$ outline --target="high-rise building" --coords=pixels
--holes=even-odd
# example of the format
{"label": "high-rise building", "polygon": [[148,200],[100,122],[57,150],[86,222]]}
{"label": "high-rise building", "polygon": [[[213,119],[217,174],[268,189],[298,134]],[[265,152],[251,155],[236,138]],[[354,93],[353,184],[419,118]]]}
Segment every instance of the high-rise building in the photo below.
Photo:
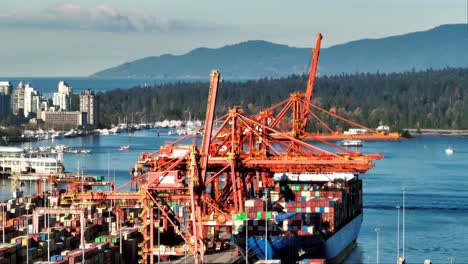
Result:
{"label": "high-rise building", "polygon": [[12,93],[12,86],[11,82],[7,81],[0,81],[0,94],[9,95],[13,94]]}
{"label": "high-rise building", "polygon": [[11,107],[10,109],[11,101],[11,95],[7,95],[3,94],[0,93],[0,120],[7,116],[11,113]]}
{"label": "high-rise building", "polygon": [[80,96],[80,112],[85,113],[87,113],[87,124],[92,125],[96,127],[99,123],[98,103],[97,102],[94,92],[88,89],[88,90],[84,91]]}
{"label": "high-rise building", "polygon": [[28,82],[24,88],[24,116],[27,117],[34,117],[37,113],[38,108],[39,106],[40,96],[37,90],[35,90]]}
{"label": "high-rise building", "polygon": [[36,117],[40,119],[42,119],[42,113],[48,111],[49,111],[49,102],[47,98],[43,96],[40,96],[39,98],[37,114]]}
{"label": "high-rise building", "polygon": [[73,95],[72,88],[69,84],[63,81],[60,81],[58,85],[58,92],[53,94],[53,105],[58,106],[60,110],[64,111],[68,111],[72,110],[72,99]]}
{"label": "high-rise building", "polygon": [[0,120],[11,113],[11,105],[12,87],[11,83],[7,81],[0,81]]}
{"label": "high-rise building", "polygon": [[12,111],[14,115],[24,115],[24,98],[25,90],[24,86],[22,82],[21,81],[18,85],[18,87],[13,91],[12,104]]}

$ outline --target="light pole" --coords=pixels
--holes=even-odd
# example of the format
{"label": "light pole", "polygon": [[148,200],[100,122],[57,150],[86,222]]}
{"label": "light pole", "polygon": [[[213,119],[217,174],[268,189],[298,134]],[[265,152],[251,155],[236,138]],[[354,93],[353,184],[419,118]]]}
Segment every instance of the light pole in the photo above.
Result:
{"label": "light pole", "polygon": [[396,206],[397,212],[397,259],[399,258],[400,254],[400,206],[398,205]]}
{"label": "light pole", "polygon": [[402,215],[403,213],[402,224],[402,254],[403,260],[405,257],[405,199],[406,199],[405,195],[406,191],[404,187],[403,190],[403,209]]}
{"label": "light pole", "polygon": [[[49,229],[50,223],[50,213],[49,213],[46,215],[48,220],[47,221],[47,225],[46,229],[48,238],[47,241],[48,256],[48,260],[47,260],[49,263],[50,259],[50,233]],[[49,204],[46,198],[46,206],[47,204],[49,205],[45,207],[48,208],[50,205],[50,201]],[[82,232],[84,231],[79,230]],[[47,192],[46,193],[47,195]]]}
{"label": "light pole", "polygon": [[119,211],[119,214],[122,213],[120,217],[119,218],[119,243],[120,241],[119,246],[119,250],[120,256],[122,259],[122,229],[121,231],[122,227],[122,224],[123,212]]}
{"label": "light pole", "polygon": [[248,259],[248,219],[246,216],[245,223],[246,221],[245,228],[245,244],[246,242],[245,249],[245,263],[248,264],[249,264]]}
{"label": "light pole", "polygon": [[84,169],[86,169],[86,167],[82,166],[81,169],[81,175],[82,189],[82,193],[84,193],[84,177],[85,179],[84,174]]}
{"label": "light pole", "polygon": [[86,243],[84,234],[85,232],[86,225],[85,214],[85,210],[86,209],[82,208],[82,212],[80,214],[80,233],[82,252],[82,262],[85,263],[85,243]]}
{"label": "light pole", "polygon": [[265,253],[265,260],[269,259],[268,258],[268,192],[266,188],[265,189]]}
{"label": "light pole", "polygon": [[108,151],[108,156],[107,159],[108,157],[107,161],[108,173],[108,181],[110,181],[110,154]]}
{"label": "light pole", "polygon": [[376,264],[379,264],[379,233],[381,230],[381,229],[377,227],[373,230],[376,232],[376,240],[377,238],[376,247]]}
{"label": "light pole", "polygon": [[[26,218],[27,222],[26,228],[27,230],[27,237],[26,248],[27,246],[26,251],[26,263],[29,264],[29,219],[28,217]],[[30,205],[28,202],[26,205],[26,211],[27,209],[26,215],[28,215],[28,209],[30,206]]]}
{"label": "light pole", "polygon": [[5,222],[6,220],[4,206],[6,205],[3,203],[1,204],[2,208],[2,232],[3,240],[3,244],[5,244]]}

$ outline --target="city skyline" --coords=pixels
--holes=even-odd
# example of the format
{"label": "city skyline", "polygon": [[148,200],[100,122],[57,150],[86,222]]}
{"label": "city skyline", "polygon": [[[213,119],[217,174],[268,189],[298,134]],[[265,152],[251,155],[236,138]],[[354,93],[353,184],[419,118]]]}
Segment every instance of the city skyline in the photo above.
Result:
{"label": "city skyline", "polygon": [[0,119],[9,118],[7,122],[20,123],[26,121],[29,123],[37,124],[38,120],[45,123],[49,126],[55,125],[62,126],[66,123],[72,126],[82,126],[86,128],[88,125],[95,126],[99,125],[99,120],[98,103],[94,91],[88,89],[79,93],[74,93],[72,87],[64,81],[59,81],[57,87],[57,92],[53,93],[52,99],[44,96],[35,88],[28,83],[24,85],[21,81],[15,88],[10,81],[0,81]]}
{"label": "city skyline", "polygon": [[232,2],[204,1],[197,5],[185,0],[167,2],[159,1],[139,1],[138,5],[120,0],[105,4],[99,1],[61,2],[47,0],[43,1],[31,1],[26,5],[11,1],[3,1],[0,5],[4,11],[0,16],[0,32],[5,40],[2,44],[0,55],[4,61],[0,66],[0,74],[4,77],[87,76],[100,70],[140,58],[165,54],[181,55],[199,47],[216,48],[253,39],[259,39],[297,47],[312,47],[315,33],[322,32],[325,37],[323,45],[325,47],[365,38],[377,38],[430,29],[442,24],[467,23],[467,2],[463,0],[435,1],[406,1],[400,0],[389,2],[381,1],[357,0],[340,3],[329,3],[300,0],[293,4],[279,1]]}

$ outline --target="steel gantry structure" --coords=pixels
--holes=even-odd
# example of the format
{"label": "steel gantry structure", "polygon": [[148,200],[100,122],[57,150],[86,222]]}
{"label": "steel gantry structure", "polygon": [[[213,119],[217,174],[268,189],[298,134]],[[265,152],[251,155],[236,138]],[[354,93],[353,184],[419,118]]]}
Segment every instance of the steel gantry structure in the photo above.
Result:
{"label": "steel gantry structure", "polygon": [[[373,167],[372,160],[381,158],[379,154],[366,155],[349,151],[324,141],[326,148],[320,148],[298,139],[293,133],[276,130],[272,124],[271,117],[262,113],[249,118],[240,107],[232,107],[227,114],[214,121],[214,113],[218,88],[221,78],[219,72],[212,71],[203,139],[200,146],[177,144],[192,135],[181,138],[177,142],[163,146],[155,153],[143,153],[136,166],[137,175],[132,181],[139,181],[144,196],[142,217],[143,223],[141,230],[144,238],[141,244],[141,263],[153,263],[155,257],[165,257],[175,255],[184,255],[187,251],[194,256],[196,263],[203,263],[205,251],[214,243],[220,240],[220,233],[230,233],[232,226],[232,215],[243,211],[245,200],[256,196],[273,185],[272,175],[276,172],[349,172],[362,173]],[[214,130],[214,123],[221,124]]]}
{"label": "steel gantry structure", "polygon": [[[164,145],[152,153],[142,153],[131,173],[131,179],[127,184],[140,186],[136,193],[119,193],[123,186],[108,191],[92,192],[84,192],[77,188],[67,194],[68,202],[75,204],[91,202],[98,203],[126,199],[128,206],[141,207],[139,229],[142,236],[139,246],[140,263],[154,263],[156,259],[166,259],[173,256],[193,255],[195,263],[205,263],[205,253],[233,230],[233,214],[244,211],[245,200],[257,197],[273,185],[273,174],[280,172],[342,172],[363,173],[373,167],[373,160],[382,158],[381,154],[363,154],[339,147],[326,140],[331,139],[350,138],[337,132],[324,122],[312,109],[316,110],[370,131],[367,135],[372,135],[372,139],[390,139],[392,135],[380,133],[339,116],[316,105],[311,103],[316,75],[322,35],[318,34],[305,93],[295,92],[287,99],[257,114],[248,116],[240,107],[233,107],[220,118],[214,119],[218,91],[222,78],[218,71],[212,71],[211,75],[203,135],[200,146],[195,138],[192,144],[182,144],[196,135],[196,131],[171,143]],[[308,119],[312,117],[330,133],[307,133]],[[314,145],[303,139],[315,139]]]}
{"label": "steel gantry structure", "polygon": [[[391,133],[388,131],[380,131],[370,128],[348,119],[317,105],[312,102],[314,90],[322,39],[322,34],[319,33],[316,38],[316,45],[312,52],[311,64],[305,92],[296,92],[291,94],[289,98],[277,104],[262,111],[259,115],[266,116],[270,119],[270,127],[276,128],[280,131],[287,132],[294,137],[304,139],[311,139],[315,140],[319,139],[326,140],[356,139],[371,140],[397,140],[401,137],[399,133]],[[345,133],[324,122],[324,116],[351,126],[359,128],[360,133]],[[313,121],[319,125],[325,132],[308,132],[307,127],[309,121]]]}

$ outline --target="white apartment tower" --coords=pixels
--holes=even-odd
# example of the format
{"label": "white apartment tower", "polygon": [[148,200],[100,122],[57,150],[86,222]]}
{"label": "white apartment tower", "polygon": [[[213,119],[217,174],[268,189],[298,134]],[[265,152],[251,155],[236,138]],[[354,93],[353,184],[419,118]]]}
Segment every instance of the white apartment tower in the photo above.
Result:
{"label": "white apartment tower", "polygon": [[36,91],[28,82],[24,88],[24,116],[27,117],[32,113],[37,113],[37,110],[39,106],[39,95],[37,91]]}
{"label": "white apartment tower", "polygon": [[72,105],[72,95],[73,97],[72,91],[72,87],[67,84],[66,82],[62,81],[60,81],[58,85],[58,92],[53,94],[53,105],[58,106],[60,110],[65,111],[71,111]]}
{"label": "white apartment tower", "polygon": [[80,101],[80,112],[82,113],[86,113],[87,124],[92,125],[96,127],[99,124],[98,107],[97,101],[94,92],[88,89],[89,90],[84,91],[79,97]]}

